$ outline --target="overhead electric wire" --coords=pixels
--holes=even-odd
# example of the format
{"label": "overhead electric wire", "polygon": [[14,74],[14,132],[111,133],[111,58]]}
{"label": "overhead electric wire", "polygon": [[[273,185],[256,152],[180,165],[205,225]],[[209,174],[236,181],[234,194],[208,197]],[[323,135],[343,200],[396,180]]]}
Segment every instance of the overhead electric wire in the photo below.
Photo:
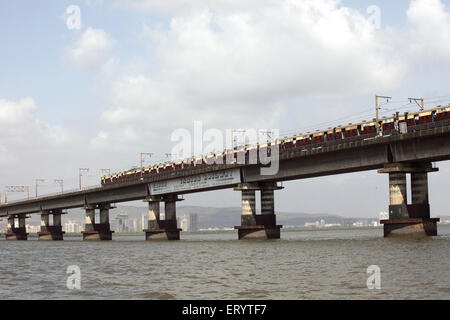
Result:
{"label": "overhead electric wire", "polygon": [[[299,128],[280,131],[280,136],[283,136],[293,134],[299,134],[323,129],[324,126],[328,126],[335,123],[340,122],[351,122],[355,121],[359,122],[365,120],[370,120],[368,119],[360,119],[366,116],[372,116],[373,112],[369,113],[366,111],[371,111],[374,109],[372,108],[359,112],[343,117],[327,121],[314,124],[307,124]],[[380,104],[380,115],[387,116],[386,112],[398,111],[402,110],[407,109],[415,104],[411,102],[405,103],[410,98],[405,98],[404,100],[400,100],[390,101]],[[443,98],[449,97],[450,99],[450,95],[442,95],[444,96],[439,96],[424,98],[426,104],[433,103],[442,102],[447,100]],[[392,108],[383,108],[383,106],[389,106]],[[358,120],[354,118],[359,117]]]}

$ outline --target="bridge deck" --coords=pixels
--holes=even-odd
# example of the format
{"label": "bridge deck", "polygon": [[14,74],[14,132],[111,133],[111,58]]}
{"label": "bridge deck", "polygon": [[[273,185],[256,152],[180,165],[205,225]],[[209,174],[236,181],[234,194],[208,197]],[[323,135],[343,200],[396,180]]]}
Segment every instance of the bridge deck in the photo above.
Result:
{"label": "bridge deck", "polygon": [[[450,120],[440,122],[421,125],[409,128],[408,133],[400,134],[393,132],[389,135],[381,136],[367,135],[332,141],[284,150],[280,150],[278,174],[266,176],[260,174],[260,165],[227,164],[221,165],[208,165],[198,168],[193,168],[161,173],[135,180],[101,187],[39,197],[28,200],[15,201],[0,206],[0,216],[5,216],[9,214],[34,213],[44,210],[57,209],[66,209],[82,207],[88,204],[113,203],[144,199],[151,195],[149,185],[156,182],[160,182],[185,177],[211,173],[225,170],[240,169],[242,182],[278,181],[299,179],[382,168],[387,162],[425,161],[430,162],[450,159]],[[226,185],[182,191],[178,194],[206,191],[233,187]]]}

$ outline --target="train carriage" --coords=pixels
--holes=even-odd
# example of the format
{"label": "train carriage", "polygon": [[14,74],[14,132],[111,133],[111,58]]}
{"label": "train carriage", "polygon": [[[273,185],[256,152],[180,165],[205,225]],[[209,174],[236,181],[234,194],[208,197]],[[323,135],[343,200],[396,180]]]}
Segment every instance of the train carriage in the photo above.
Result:
{"label": "train carriage", "polygon": [[282,142],[282,148],[283,150],[287,150],[293,148],[294,146],[294,139],[292,138],[285,137]]}
{"label": "train carriage", "polygon": [[173,166],[174,166],[174,170],[179,170],[183,168],[183,163],[180,159],[179,161],[176,161]]}
{"label": "train carriage", "polygon": [[200,157],[196,157],[195,160],[194,164],[196,167],[205,165],[206,164],[205,159],[203,156],[198,156]]}
{"label": "train carriage", "polygon": [[309,134],[308,134],[300,136],[296,140],[296,147],[300,147],[309,145],[311,142]]}
{"label": "train carriage", "polygon": [[324,141],[324,132],[317,132],[312,135],[312,143],[316,144],[317,143],[323,143]]}
{"label": "train carriage", "polygon": [[339,127],[335,128],[335,138],[336,140],[340,140],[344,138],[343,131],[343,130],[341,126],[337,126]]}
{"label": "train carriage", "polygon": [[174,163],[170,162],[166,162],[164,165],[163,170],[166,171],[173,171],[174,169]]}
{"label": "train carriage", "polygon": [[143,169],[143,171],[142,176],[143,176],[145,177],[150,176],[151,172],[150,171],[151,168],[149,167],[147,167]]}
{"label": "train carriage", "polygon": [[375,122],[368,122],[366,123],[362,123],[361,128],[361,134],[365,135],[368,134],[372,134],[376,133],[376,129]]}
{"label": "train carriage", "polygon": [[205,161],[207,165],[212,165],[216,164],[216,157],[214,153],[211,153],[206,156],[206,160]]}
{"label": "train carriage", "polygon": [[395,128],[395,123],[394,118],[383,118],[382,121],[382,128],[383,132],[388,131],[394,130]]}
{"label": "train carriage", "polygon": [[334,134],[334,130],[332,128],[328,128],[328,129],[324,134],[324,141],[333,141],[335,139]]}
{"label": "train carriage", "polygon": [[358,129],[357,125],[350,125],[343,128],[344,135],[343,133],[344,137],[344,138],[348,138],[358,136]]}
{"label": "train carriage", "polygon": [[436,120],[439,121],[450,120],[450,107],[443,107],[445,108],[441,108],[437,110],[436,111]]}
{"label": "train carriage", "polygon": [[218,164],[225,164],[226,162],[226,152],[219,152],[215,154],[215,163]]}
{"label": "train carriage", "polygon": [[183,168],[190,168],[194,167],[195,158],[190,158],[183,160]]}
{"label": "train carriage", "polygon": [[427,112],[423,112],[419,113],[419,124],[424,124],[433,122],[432,115],[432,111],[425,111]]}

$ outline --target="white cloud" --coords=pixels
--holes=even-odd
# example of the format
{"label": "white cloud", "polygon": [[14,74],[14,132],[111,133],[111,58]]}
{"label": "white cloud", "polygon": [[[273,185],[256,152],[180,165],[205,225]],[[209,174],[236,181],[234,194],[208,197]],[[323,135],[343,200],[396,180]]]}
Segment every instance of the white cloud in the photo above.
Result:
{"label": "white cloud", "polygon": [[[203,120],[205,128],[280,128],[293,109],[298,116],[304,111],[320,117],[323,112],[338,113],[331,105],[316,112],[303,103],[293,107],[290,101],[305,98],[324,101],[345,100],[370,96],[377,92],[393,92],[400,86],[414,63],[410,56],[412,45],[420,43],[420,37],[433,39],[427,32],[426,21],[434,16],[439,23],[433,30],[447,29],[448,16],[439,0],[414,0],[408,10],[409,34],[388,26],[384,29],[376,29],[365,13],[344,6],[337,0],[315,0],[303,1],[293,0],[250,2],[214,2],[198,0],[176,6],[180,2],[118,1],[115,5],[134,9],[169,13],[171,17],[167,28],[144,26],[139,39],[147,42],[153,53],[147,56],[138,53],[132,58],[141,65],[122,66],[123,73],[111,81],[111,90],[105,95],[109,106],[102,115],[100,134],[91,140],[91,147],[116,148],[137,146],[141,140],[155,148],[163,149],[169,142],[170,133],[177,128],[192,130],[194,120]],[[431,4],[424,19],[419,16],[426,4]],[[147,67],[141,68],[147,57]]]}
{"label": "white cloud", "polygon": [[32,155],[34,157],[44,153],[48,150],[54,148],[58,148],[65,145],[70,139],[69,135],[63,128],[43,122],[36,118],[33,113],[38,108],[32,98],[24,98],[17,101],[12,101],[0,99],[0,137],[1,135],[0,151],[2,155],[0,159],[0,164],[4,165],[12,162],[13,160]]}
{"label": "white cloud", "polygon": [[154,30],[151,35],[163,74],[163,79],[174,79],[188,94],[195,94],[203,99],[256,100],[276,100],[290,96],[315,95],[320,96],[327,95],[348,96],[354,94],[356,88],[363,94],[373,91],[373,87],[380,87],[390,88],[398,84],[403,72],[403,63],[392,48],[385,44],[380,33],[359,12],[339,7],[335,1],[319,1],[284,1],[274,6],[260,7],[251,11],[225,13],[202,10],[188,16],[178,16],[173,18],[168,32]]}
{"label": "white cloud", "polygon": [[213,0],[215,1],[207,0],[166,0],[162,1],[154,0],[114,0],[114,6],[120,8],[133,10],[139,12],[165,13],[182,12],[200,9],[202,9],[206,7],[223,10],[229,10],[252,9],[256,6],[259,6],[271,3],[275,3],[279,0],[248,0],[244,1],[240,0]]}
{"label": "white cloud", "polygon": [[104,4],[104,0],[84,0],[84,3],[89,7],[93,7],[102,6]]}
{"label": "white cloud", "polygon": [[90,27],[83,32],[74,44],[67,49],[67,55],[72,63],[78,66],[90,68],[97,68],[108,62],[111,59],[106,57],[108,51],[112,46],[114,42],[106,33],[103,29],[94,29]]}
{"label": "white cloud", "polygon": [[191,128],[194,120],[203,120],[207,126],[222,128],[237,128],[241,127],[270,128],[279,126],[280,120],[286,116],[286,104],[289,99],[305,96],[314,97],[344,97],[372,94],[377,90],[391,89],[400,83],[405,71],[404,59],[385,38],[390,35],[388,30],[376,30],[363,14],[358,11],[341,6],[339,1],[316,0],[312,1],[283,0],[252,3],[195,1],[189,4],[189,10],[177,10],[174,2],[121,1],[117,5],[153,10],[168,10],[173,14],[168,30],[144,26],[141,38],[145,40],[153,50],[151,59],[152,73],[129,71],[114,80],[111,92],[108,96],[110,108],[103,113],[103,119],[106,125],[102,130],[113,135],[118,126],[133,126],[137,135],[143,138],[159,134],[168,138],[172,130],[180,127]]}
{"label": "white cloud", "polygon": [[414,58],[421,60],[426,59],[427,61],[440,63],[444,62],[448,63],[450,59],[450,12],[440,0],[412,0],[407,13],[408,20],[410,24],[410,52]]}

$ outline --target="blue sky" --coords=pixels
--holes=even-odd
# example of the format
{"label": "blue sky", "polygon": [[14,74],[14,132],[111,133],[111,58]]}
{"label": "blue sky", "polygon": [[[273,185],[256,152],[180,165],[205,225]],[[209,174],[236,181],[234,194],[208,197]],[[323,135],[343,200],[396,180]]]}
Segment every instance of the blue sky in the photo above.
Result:
{"label": "blue sky", "polygon": [[[170,136],[177,127],[192,130],[194,120],[201,120],[207,128],[269,127],[292,132],[320,128],[318,124],[357,114],[371,119],[374,93],[394,96],[390,109],[405,107],[407,97],[413,95],[427,97],[428,106],[450,102],[449,74],[450,60],[450,1],[428,0],[400,1],[298,1],[294,0],[274,1],[173,1],[129,0],[101,1],[0,1],[0,123],[8,124],[0,132],[0,150],[4,155],[0,162],[0,179],[4,185],[33,184],[34,179],[43,177],[50,181],[63,176],[69,186],[76,187],[78,167],[92,167],[87,183],[98,183],[98,168],[126,169],[137,164],[139,152],[151,151],[159,155],[152,161],[161,160],[171,147]],[[287,199],[297,192],[313,195],[315,190],[332,190],[337,182],[359,189],[350,175],[291,183],[279,198]],[[302,211],[357,214],[361,213],[336,194],[336,205],[331,206],[310,201]],[[372,201],[377,204],[370,216],[387,207],[386,181],[373,173],[366,173],[368,189],[376,184],[380,189]],[[213,201],[218,207],[239,199],[237,194],[225,192],[192,196],[185,204],[200,204]],[[68,30],[65,9],[76,4],[81,10],[81,30]],[[367,8],[373,5],[380,7],[380,30],[368,24]],[[448,164],[444,163],[435,184],[437,190],[448,189]],[[280,210],[295,211],[298,207],[283,200]],[[50,183],[41,189],[51,192],[58,188]],[[17,110],[16,117],[5,114],[8,107]],[[437,210],[444,211],[444,205],[436,199]]]}

